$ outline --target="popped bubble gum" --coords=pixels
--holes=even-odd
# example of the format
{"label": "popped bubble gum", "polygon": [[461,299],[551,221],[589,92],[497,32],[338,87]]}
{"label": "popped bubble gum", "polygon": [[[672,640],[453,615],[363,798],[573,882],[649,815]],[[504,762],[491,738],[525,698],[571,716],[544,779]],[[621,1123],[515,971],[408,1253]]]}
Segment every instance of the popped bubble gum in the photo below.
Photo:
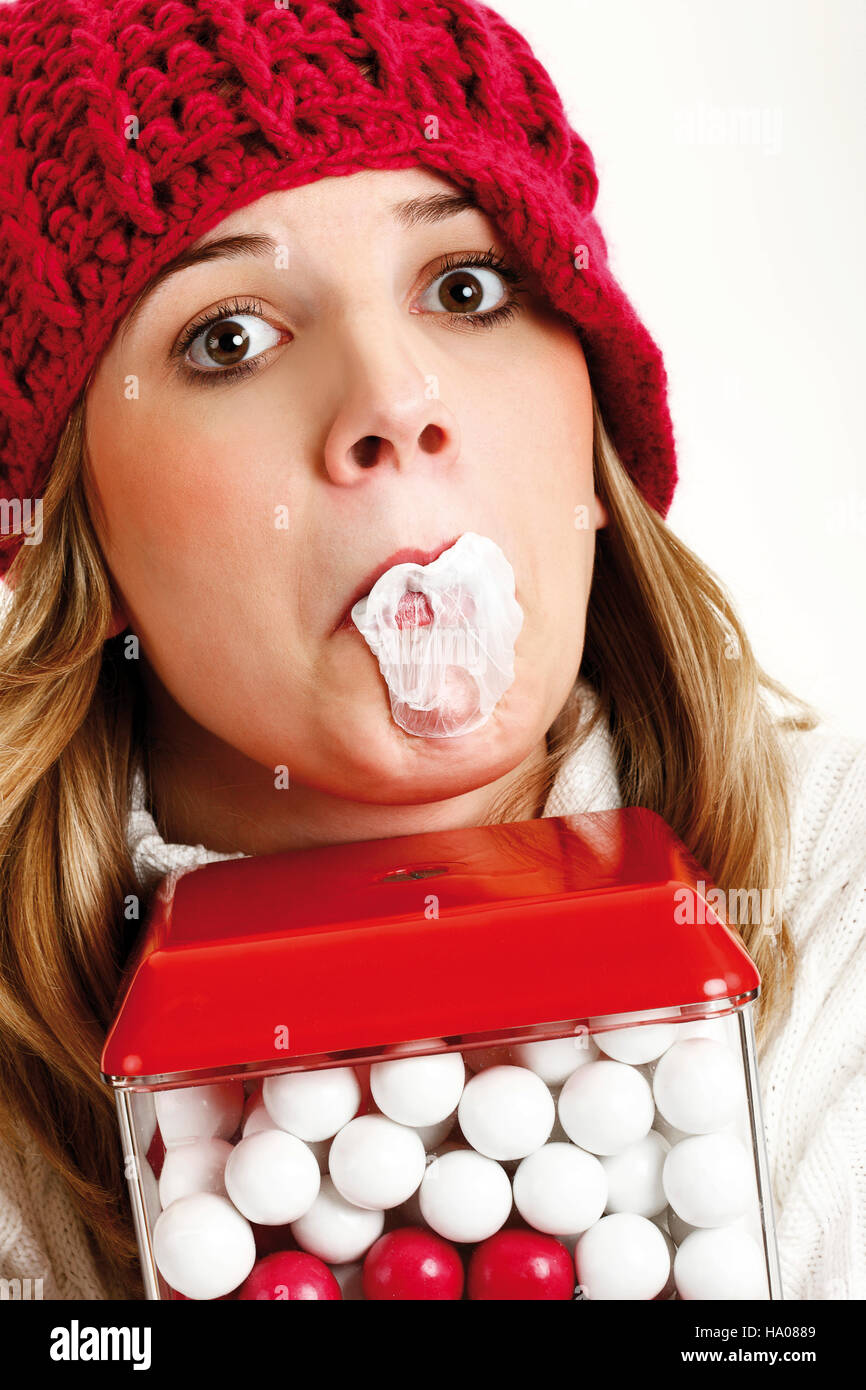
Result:
{"label": "popped bubble gum", "polygon": [[389,692],[392,719],[408,733],[423,737],[454,737],[472,732],[485,723],[514,678],[514,645],[523,624],[523,613],[516,600],[514,571],[499,546],[488,538],[469,531],[430,564],[405,563],[392,566],[351,610],[351,617],[377,659]]}

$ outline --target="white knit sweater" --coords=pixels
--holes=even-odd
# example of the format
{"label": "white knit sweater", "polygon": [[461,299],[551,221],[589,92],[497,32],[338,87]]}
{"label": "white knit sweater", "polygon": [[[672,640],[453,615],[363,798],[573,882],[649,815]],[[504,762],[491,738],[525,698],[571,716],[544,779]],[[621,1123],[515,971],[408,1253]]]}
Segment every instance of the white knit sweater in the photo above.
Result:
{"label": "white knit sweater", "polygon": [[[799,959],[792,1009],[760,1060],[760,1080],[784,1292],[786,1299],[866,1299],[866,814],[866,743],[821,729],[791,736],[797,775],[790,872],[784,901]],[[109,1298],[62,1182],[31,1143],[24,1159],[0,1145],[0,1278],[42,1280],[42,1297],[54,1299]],[[543,810],[546,817],[621,806],[607,731],[599,728],[563,766]],[[142,780],[137,778],[128,829],[133,861],[147,887],[169,870],[232,857],[195,846],[165,844],[146,808]],[[592,692],[582,683],[588,713]]]}

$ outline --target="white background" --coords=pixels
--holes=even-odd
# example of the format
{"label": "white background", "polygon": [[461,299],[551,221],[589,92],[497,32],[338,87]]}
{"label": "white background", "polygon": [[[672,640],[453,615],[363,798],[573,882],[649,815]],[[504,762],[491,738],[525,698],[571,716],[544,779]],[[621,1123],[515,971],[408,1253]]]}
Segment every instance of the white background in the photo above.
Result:
{"label": "white background", "polygon": [[[866,491],[862,471],[864,265],[866,5],[857,0],[502,0],[491,5],[525,35],[555,82],[572,124],[592,149],[601,184],[596,208],[614,271],[665,356],[681,476],[667,522],[724,581],[763,667],[817,707],[834,728],[866,737],[864,630]],[[756,142],[737,112],[757,112]],[[712,112],[725,141],[713,143]]]}

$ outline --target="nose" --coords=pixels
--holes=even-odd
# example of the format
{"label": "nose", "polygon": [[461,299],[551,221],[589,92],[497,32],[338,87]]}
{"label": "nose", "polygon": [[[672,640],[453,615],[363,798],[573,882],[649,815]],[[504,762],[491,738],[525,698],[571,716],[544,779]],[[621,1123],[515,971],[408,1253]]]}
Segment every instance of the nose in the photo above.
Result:
{"label": "nose", "polygon": [[340,388],[339,407],[324,444],[324,464],[330,480],[339,486],[357,486],[372,469],[385,464],[402,470],[432,461],[438,468],[451,465],[458,457],[460,441],[457,419],[439,396],[439,376],[424,370],[417,345],[408,343],[405,336],[387,316],[358,314],[333,365],[339,369]]}

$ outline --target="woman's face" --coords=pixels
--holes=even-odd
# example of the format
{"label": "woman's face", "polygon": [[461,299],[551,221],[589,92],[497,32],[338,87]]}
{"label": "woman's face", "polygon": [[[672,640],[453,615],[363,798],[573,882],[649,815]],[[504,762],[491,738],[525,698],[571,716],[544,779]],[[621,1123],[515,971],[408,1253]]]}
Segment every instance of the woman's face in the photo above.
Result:
{"label": "woman's face", "polygon": [[[592,486],[592,414],[588,375],[577,335],[539,299],[478,259],[490,249],[509,260],[495,225],[471,206],[446,216],[440,201],[459,192],[444,178],[417,169],[359,172],[268,195],[228,216],[201,241],[240,235],[271,239],[276,249],[233,251],[176,272],[150,292],[103,355],[86,394],[88,489],[102,546],[122,607],[117,620],[138,635],[147,679],[167,737],[183,725],[185,744],[214,759],[243,756],[273,788],[275,769],[287,767],[290,786],[348,802],[398,806],[437,801],[492,784],[531,756],[565,702],[580,665],[596,528],[606,520]],[[468,530],[495,540],[512,566],[524,622],[516,643],[513,683],[482,728],[459,738],[410,736],[394,722],[378,662],[355,627],[335,627],[363,578],[399,549],[439,550]],[[441,205],[424,215],[417,205],[433,196]]]}

